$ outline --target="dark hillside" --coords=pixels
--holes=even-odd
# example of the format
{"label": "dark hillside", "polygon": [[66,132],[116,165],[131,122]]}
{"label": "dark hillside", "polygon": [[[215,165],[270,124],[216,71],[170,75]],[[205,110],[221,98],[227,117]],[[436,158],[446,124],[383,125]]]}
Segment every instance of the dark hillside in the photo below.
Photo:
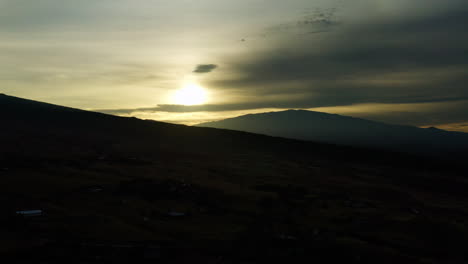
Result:
{"label": "dark hillside", "polygon": [[[465,247],[468,242],[468,187],[467,170],[458,163],[371,149],[356,148],[288,139],[220,129],[192,127],[106,115],[0,95],[0,222],[0,259],[18,263],[267,263],[302,261],[324,263],[464,263],[468,258]],[[27,215],[33,209],[36,215]]]}

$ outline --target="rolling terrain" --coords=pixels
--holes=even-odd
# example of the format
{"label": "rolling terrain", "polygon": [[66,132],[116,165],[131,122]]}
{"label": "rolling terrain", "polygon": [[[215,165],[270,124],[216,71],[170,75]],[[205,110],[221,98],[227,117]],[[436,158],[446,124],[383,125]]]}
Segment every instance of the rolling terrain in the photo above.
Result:
{"label": "rolling terrain", "polygon": [[468,133],[446,131],[434,128],[421,128],[409,126],[395,125],[346,116],[303,110],[287,110],[287,111],[256,114],[251,114],[219,121],[199,124],[198,127],[209,127],[243,131],[281,137],[344,145],[374,148],[436,156],[457,156],[468,153]]}
{"label": "rolling terrain", "polygon": [[[462,163],[388,151],[344,146],[282,138],[214,128],[193,127],[107,115],[27,100],[0,94],[0,222],[0,255],[2,259],[13,259],[18,263],[202,263],[268,263],[305,261],[323,263],[464,263],[468,257],[465,247],[468,242],[468,171]],[[41,210],[40,216],[23,216],[17,211]]]}

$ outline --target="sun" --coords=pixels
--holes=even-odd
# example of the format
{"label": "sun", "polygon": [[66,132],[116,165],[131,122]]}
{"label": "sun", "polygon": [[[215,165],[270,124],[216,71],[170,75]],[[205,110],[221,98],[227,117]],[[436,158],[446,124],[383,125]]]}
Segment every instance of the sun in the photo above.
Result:
{"label": "sun", "polygon": [[197,84],[193,83],[188,83],[183,87],[175,92],[173,96],[173,99],[176,104],[185,105],[197,105],[204,104],[207,100],[208,98],[207,91],[202,87]]}

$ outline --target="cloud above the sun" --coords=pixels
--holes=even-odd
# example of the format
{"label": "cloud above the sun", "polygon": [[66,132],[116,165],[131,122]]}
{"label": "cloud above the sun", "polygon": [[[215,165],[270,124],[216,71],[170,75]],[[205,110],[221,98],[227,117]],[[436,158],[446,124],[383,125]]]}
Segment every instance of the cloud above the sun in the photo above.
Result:
{"label": "cloud above the sun", "polygon": [[217,68],[218,66],[215,64],[198,64],[193,71],[193,73],[207,73],[211,72]]}

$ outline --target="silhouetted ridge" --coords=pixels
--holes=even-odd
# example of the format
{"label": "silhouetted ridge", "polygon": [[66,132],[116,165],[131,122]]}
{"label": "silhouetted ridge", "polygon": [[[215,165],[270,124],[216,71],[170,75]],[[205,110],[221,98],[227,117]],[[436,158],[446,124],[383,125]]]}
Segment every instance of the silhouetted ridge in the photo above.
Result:
{"label": "silhouetted ridge", "polygon": [[437,155],[445,155],[449,153],[465,152],[468,148],[468,134],[459,132],[451,132],[438,129],[426,129],[409,126],[388,124],[364,119],[326,113],[302,110],[287,110],[287,111],[252,114],[224,120],[200,124],[197,126],[219,128],[236,130],[297,139],[365,147],[384,148],[399,151]]}
{"label": "silhouetted ridge", "polygon": [[[121,117],[71,108],[3,95],[0,98],[0,115],[2,122],[1,139],[4,143],[3,147],[14,149],[40,152],[42,148],[57,148],[57,153],[75,148],[91,148],[98,152],[108,152],[107,147],[113,150],[124,149],[134,149],[157,152],[158,149],[175,149],[188,152],[211,151],[229,152],[244,151],[254,152],[259,151],[281,151],[299,146],[304,144],[293,140],[279,140],[274,138],[242,132],[229,131],[207,128],[199,128],[154,121],[141,120],[133,117]],[[315,144],[316,151],[326,150],[325,145]],[[296,151],[309,151],[304,146]],[[20,142],[15,144],[8,144],[13,141]]]}
{"label": "silhouetted ridge", "polygon": [[[282,155],[293,155],[314,156],[324,158],[328,156],[334,159],[379,159],[387,162],[389,154],[396,159],[394,152],[381,152],[377,153],[364,149],[359,149],[314,142],[306,142],[293,139],[279,138],[237,131],[179,125],[155,121],[147,121],[129,117],[121,117],[71,108],[3,95],[0,99],[0,115],[2,122],[2,130],[0,130],[0,143],[5,153],[23,153],[36,157],[45,152],[59,156],[69,152],[74,153],[91,152],[98,156],[102,153],[123,153],[127,156],[134,152],[139,154],[154,155],[162,150],[167,151],[206,153],[227,153],[231,154],[242,153],[276,153]],[[251,124],[274,128],[277,123],[271,114],[253,115],[232,119],[234,122],[252,119]],[[293,110],[281,113],[290,123],[298,113],[305,118],[309,116],[310,112]],[[312,113],[325,121],[331,115],[320,113]],[[265,125],[265,121],[258,122],[259,116],[265,116],[270,125]],[[332,115],[336,119],[347,118],[338,115]],[[280,134],[275,136],[287,137],[291,135]],[[254,131],[260,134],[264,131]],[[373,124],[376,122],[364,121]],[[250,129],[238,129],[247,131]]]}

